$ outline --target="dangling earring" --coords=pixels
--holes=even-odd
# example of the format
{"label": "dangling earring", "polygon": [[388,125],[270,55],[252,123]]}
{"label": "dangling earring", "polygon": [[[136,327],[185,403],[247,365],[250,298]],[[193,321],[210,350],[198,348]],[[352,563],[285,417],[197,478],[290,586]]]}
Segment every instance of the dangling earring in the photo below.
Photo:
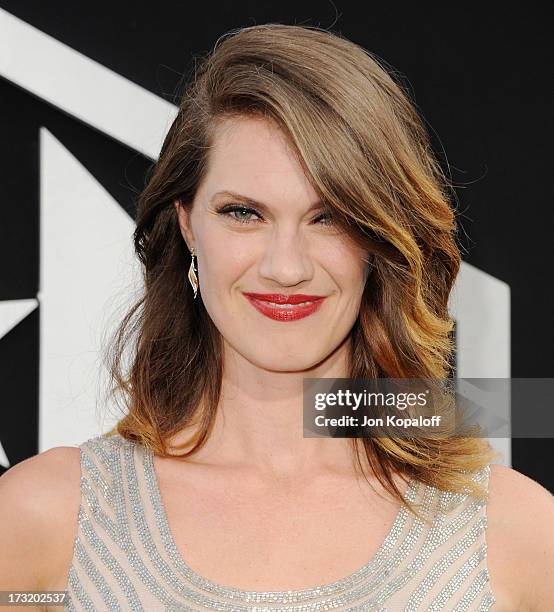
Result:
{"label": "dangling earring", "polygon": [[188,279],[194,291],[194,298],[198,297],[197,296],[198,286],[198,279],[196,273],[196,268],[194,264],[195,251],[194,246],[190,251],[192,259],[188,274]]}

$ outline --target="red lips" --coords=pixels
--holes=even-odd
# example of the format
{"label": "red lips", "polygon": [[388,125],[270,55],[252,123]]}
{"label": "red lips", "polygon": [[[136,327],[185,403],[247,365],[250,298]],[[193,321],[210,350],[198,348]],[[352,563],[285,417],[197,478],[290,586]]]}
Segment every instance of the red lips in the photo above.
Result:
{"label": "red lips", "polygon": [[305,294],[291,294],[293,295],[277,294],[247,293],[246,291],[243,295],[262,301],[273,302],[279,304],[298,304],[303,302],[320,300],[326,296],[309,295]]}
{"label": "red lips", "polygon": [[[276,321],[285,322],[290,322],[305,318],[317,312],[324,302],[325,296],[317,296],[302,294],[296,294],[287,296],[283,294],[271,294],[243,293],[258,312],[267,317]],[[304,304],[300,302],[309,302]]]}

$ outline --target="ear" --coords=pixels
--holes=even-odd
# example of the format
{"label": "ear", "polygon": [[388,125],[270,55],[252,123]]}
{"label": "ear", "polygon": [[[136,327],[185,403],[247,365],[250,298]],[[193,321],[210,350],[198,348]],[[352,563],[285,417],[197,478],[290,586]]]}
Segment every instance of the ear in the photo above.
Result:
{"label": "ear", "polygon": [[181,201],[177,199],[174,201],[174,205],[177,215],[177,217],[181,233],[186,243],[189,250],[195,246],[190,223],[190,215],[188,210],[182,205]]}

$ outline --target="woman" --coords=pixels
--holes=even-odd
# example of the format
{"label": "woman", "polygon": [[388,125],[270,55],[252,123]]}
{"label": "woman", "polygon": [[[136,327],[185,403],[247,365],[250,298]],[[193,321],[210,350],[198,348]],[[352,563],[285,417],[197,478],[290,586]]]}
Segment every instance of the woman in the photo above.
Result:
{"label": "woman", "polygon": [[[139,203],[134,244],[145,271],[145,296],[125,318],[117,335],[111,365],[116,390],[124,393],[126,414],[109,434],[86,441],[78,448],[54,448],[16,466],[2,478],[1,589],[67,589],[69,610],[318,610],[546,610],[554,607],[554,592],[544,573],[554,568],[552,496],[544,488],[516,471],[490,463],[495,453],[482,438],[304,438],[301,431],[304,378],[447,378],[453,349],[447,300],[460,265],[448,185],[431,153],[426,131],[404,91],[372,55],[344,38],[316,28],[270,24],[244,28],[220,39],[191,80]],[[129,371],[123,372],[122,355],[134,332],[139,332]]]}

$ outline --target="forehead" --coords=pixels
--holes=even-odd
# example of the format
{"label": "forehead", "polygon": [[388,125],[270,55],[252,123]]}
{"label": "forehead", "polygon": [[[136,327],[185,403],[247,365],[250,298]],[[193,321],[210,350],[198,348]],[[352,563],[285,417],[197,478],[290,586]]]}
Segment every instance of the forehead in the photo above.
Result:
{"label": "forehead", "polygon": [[295,155],[291,145],[285,135],[273,121],[259,117],[233,117],[219,120],[216,126],[209,156],[208,172],[205,186],[208,198],[218,190],[224,189],[247,194],[254,199],[269,200],[289,197],[309,201],[317,200],[317,194],[311,185]]}

